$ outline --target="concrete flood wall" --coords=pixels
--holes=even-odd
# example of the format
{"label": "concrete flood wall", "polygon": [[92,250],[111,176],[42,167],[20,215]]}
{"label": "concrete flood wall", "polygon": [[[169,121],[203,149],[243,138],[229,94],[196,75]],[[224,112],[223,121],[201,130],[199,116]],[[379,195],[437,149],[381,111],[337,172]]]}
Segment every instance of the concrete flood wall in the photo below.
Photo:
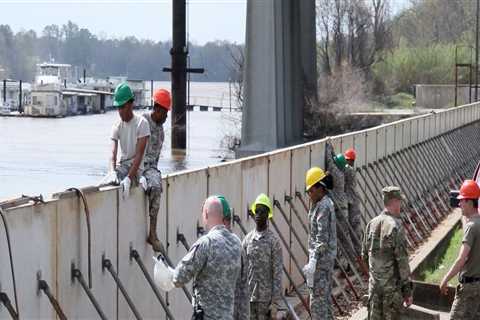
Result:
{"label": "concrete flood wall", "polygon": [[[415,86],[416,105],[418,107],[431,109],[453,107],[455,103],[455,85],[429,85],[421,84]],[[475,88],[473,84],[471,90],[468,86],[459,86],[457,89],[457,105],[463,105],[475,100]]]}
{"label": "concrete flood wall", "polygon": [[[177,240],[177,233],[182,233],[190,245],[196,241],[202,203],[208,195],[220,193],[226,196],[246,229],[251,230],[255,224],[247,214],[248,207],[261,191],[278,201],[286,217],[275,207],[274,219],[287,243],[283,250],[285,264],[296,283],[301,283],[302,279],[287,248],[288,247],[302,266],[307,260],[300,243],[305,247],[308,239],[301,223],[308,224],[307,215],[300,198],[306,202],[304,176],[306,170],[313,165],[324,167],[325,153],[325,139],[211,167],[167,175],[163,180],[164,191],[159,215],[158,232],[171,260],[176,264],[186,253],[186,249]],[[87,251],[87,230],[83,203],[74,192],[66,192],[43,204],[30,204],[5,210],[12,240],[20,317],[52,319],[57,317],[46,296],[37,290],[37,272],[47,282],[68,318],[89,319],[99,317],[77,280],[72,281],[71,272],[72,263],[88,278]],[[146,197],[138,188],[133,188],[131,197],[124,199],[116,186],[85,193],[90,211],[92,243],[92,291],[108,319],[133,319],[133,314],[110,274],[102,268],[102,256],[110,259],[124,286],[144,319],[165,319],[166,315],[153,293],[135,261],[130,259],[130,248],[136,248],[151,275],[153,270],[152,252],[145,242],[148,218]],[[352,146],[358,151],[357,166],[363,166],[408,147],[480,120],[480,104],[472,104],[434,114],[424,115],[369,129],[333,137],[332,141],[338,153]],[[7,293],[13,303],[13,291],[6,240],[3,225],[0,229],[0,291]],[[182,290],[176,289],[167,294],[162,293],[176,319],[188,319],[192,310]],[[379,209],[365,200],[373,195],[367,185],[372,183],[380,187],[381,181],[367,181],[359,178],[358,190],[361,196],[364,221],[368,220],[365,212]],[[0,305],[0,318],[10,318],[5,308]],[[233,224],[233,230],[243,239],[238,223]],[[296,230],[300,241],[296,238],[290,225]],[[286,200],[286,196],[292,197],[291,206]],[[302,223],[295,214],[293,208],[299,213]],[[285,278],[285,289],[289,285]]]}

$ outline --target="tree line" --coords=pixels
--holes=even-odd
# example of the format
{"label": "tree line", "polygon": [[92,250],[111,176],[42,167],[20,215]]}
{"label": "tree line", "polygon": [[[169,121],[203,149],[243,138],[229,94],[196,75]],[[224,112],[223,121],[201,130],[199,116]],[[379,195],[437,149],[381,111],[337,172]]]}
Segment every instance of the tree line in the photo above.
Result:
{"label": "tree line", "polygon": [[[60,63],[67,63],[82,69],[86,69],[88,76],[102,77],[124,75],[132,79],[159,80],[170,80],[170,74],[163,72],[161,68],[170,66],[171,62],[170,50],[173,44],[169,41],[159,42],[149,40],[139,39],[133,36],[117,39],[101,37],[93,34],[86,28],[82,28],[73,22],[69,21],[61,26],[53,24],[46,26],[39,35],[33,30],[13,32],[9,25],[0,25],[0,69],[4,69],[5,77],[30,81],[34,78],[37,63],[53,61]],[[244,50],[243,46],[225,41],[213,41],[203,45],[189,44],[189,63],[191,67],[198,67],[205,68],[205,74],[192,74],[191,79],[195,81],[233,81],[236,77],[232,53]]]}

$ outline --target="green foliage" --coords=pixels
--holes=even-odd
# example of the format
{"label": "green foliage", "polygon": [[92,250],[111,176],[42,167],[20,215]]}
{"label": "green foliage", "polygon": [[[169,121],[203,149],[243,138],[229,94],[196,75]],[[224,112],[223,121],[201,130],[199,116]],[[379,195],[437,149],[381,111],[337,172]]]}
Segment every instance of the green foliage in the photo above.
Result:
{"label": "green foliage", "polygon": [[[401,45],[385,55],[384,60],[378,63],[373,66],[373,72],[377,81],[383,83],[384,87],[393,93],[402,92],[408,92],[413,93],[413,86],[416,84],[450,84],[454,82],[455,62],[455,44],[445,44],[440,43],[427,46],[413,47]],[[469,50],[465,48],[458,49],[458,63],[470,63],[471,59]],[[459,72],[459,81],[462,83],[468,83],[469,74],[467,69],[461,69]]]}
{"label": "green foliage", "polygon": [[[445,253],[441,259],[430,268],[421,273],[421,277],[423,281],[430,283],[435,283],[439,284],[448,271],[455,261],[459,253],[462,242],[463,234],[463,230],[460,228],[455,231],[455,232],[449,243],[448,247]],[[448,283],[454,286],[459,283],[456,276]]]}
{"label": "green foliage", "polygon": [[394,95],[386,97],[383,102],[387,108],[404,109],[408,109],[412,108],[415,98],[411,94],[403,92],[401,92]]}
{"label": "green foliage", "polygon": [[[70,21],[62,26],[51,25],[46,26],[40,36],[33,31],[19,32],[14,34],[8,25],[0,25],[0,66],[6,69],[7,77],[31,81],[36,70],[36,63],[53,60],[60,63],[69,63],[82,69],[87,68],[87,74],[99,77],[122,75],[135,79],[170,80],[170,74],[162,71],[163,67],[170,66],[171,62],[170,50],[172,46],[171,42],[156,42],[148,40],[140,40],[134,37],[115,39],[102,38],[93,34],[88,30]],[[233,63],[231,53],[233,49],[243,51],[243,46],[223,41],[215,41],[203,45],[189,44],[190,67],[203,67],[206,71],[204,75],[193,74],[191,79],[197,81],[227,81],[234,76],[232,68]]]}

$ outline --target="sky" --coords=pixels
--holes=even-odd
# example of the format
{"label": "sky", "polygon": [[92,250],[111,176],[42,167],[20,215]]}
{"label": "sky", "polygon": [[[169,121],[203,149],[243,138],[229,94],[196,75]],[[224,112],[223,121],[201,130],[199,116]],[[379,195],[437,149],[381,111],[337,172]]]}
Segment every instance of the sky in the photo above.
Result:
{"label": "sky", "polygon": [[[15,32],[33,29],[39,35],[45,26],[51,24],[63,25],[69,20],[87,29],[94,34],[101,37],[119,37],[134,36],[140,39],[148,39],[156,41],[165,41],[171,39],[172,21],[171,17],[172,13],[171,0],[25,0],[0,0],[0,24],[8,24]],[[199,44],[203,44],[209,41],[220,40],[228,40],[232,42],[245,43],[246,0],[187,0],[187,7],[189,40]]]}
{"label": "sky", "polygon": [[[148,39],[156,41],[162,41],[171,40],[172,19],[171,0],[8,0],[0,0],[0,24],[8,24],[15,32],[32,29],[40,34],[45,26],[51,24],[63,25],[69,20],[90,31],[97,36],[105,38],[120,38],[128,36],[134,36],[140,39]],[[201,45],[209,41],[222,40],[239,43],[245,43],[246,0],[187,0],[187,6],[189,40]],[[410,0],[391,0],[394,13],[406,7]]]}

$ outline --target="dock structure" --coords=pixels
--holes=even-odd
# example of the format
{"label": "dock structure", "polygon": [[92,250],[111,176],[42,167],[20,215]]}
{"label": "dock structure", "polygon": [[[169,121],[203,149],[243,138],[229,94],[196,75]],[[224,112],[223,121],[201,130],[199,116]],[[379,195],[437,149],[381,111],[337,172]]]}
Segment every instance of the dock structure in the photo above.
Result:
{"label": "dock structure", "polygon": [[[2,215],[6,224],[0,223],[0,259],[3,267],[0,271],[0,318],[8,318],[16,312],[20,318],[55,319],[61,311],[68,318],[95,318],[122,319],[139,317],[161,319],[183,319],[191,317],[190,288],[176,289],[168,293],[153,291],[150,280],[153,273],[152,251],[145,241],[148,212],[144,191],[133,187],[131,196],[125,200],[119,187],[90,187],[56,193],[52,198],[26,197],[0,203]],[[463,179],[471,177],[480,157],[480,149],[474,148],[480,139],[480,103],[476,103],[433,113],[413,117],[367,129],[332,137],[331,142],[338,153],[352,147],[357,150],[357,174],[362,216],[361,228],[382,209],[381,188],[388,184],[396,184],[406,191],[407,203],[403,221],[407,236],[409,251],[413,253],[425,244],[430,235],[452,218],[448,203],[449,189],[457,189]],[[285,265],[284,290],[289,303],[298,302],[297,309],[301,308],[301,299],[292,298],[305,295],[303,276],[298,268],[308,261],[303,248],[307,242],[307,233],[303,231],[307,221],[308,202],[305,195],[305,171],[312,166],[324,167],[326,139],[311,142],[205,168],[170,174],[162,178],[163,192],[159,217],[158,232],[169,260],[175,265],[186,253],[185,243],[192,244],[199,238],[200,209],[206,197],[212,194],[224,194],[234,210],[233,231],[242,238],[244,231],[254,228],[254,222],[246,210],[260,192],[264,192],[274,199],[275,232],[281,237]],[[362,277],[355,276],[350,279],[353,287],[343,279],[335,278],[335,310],[347,313],[349,303],[358,303],[357,297],[362,291]],[[353,261],[351,268],[361,275]]]}

